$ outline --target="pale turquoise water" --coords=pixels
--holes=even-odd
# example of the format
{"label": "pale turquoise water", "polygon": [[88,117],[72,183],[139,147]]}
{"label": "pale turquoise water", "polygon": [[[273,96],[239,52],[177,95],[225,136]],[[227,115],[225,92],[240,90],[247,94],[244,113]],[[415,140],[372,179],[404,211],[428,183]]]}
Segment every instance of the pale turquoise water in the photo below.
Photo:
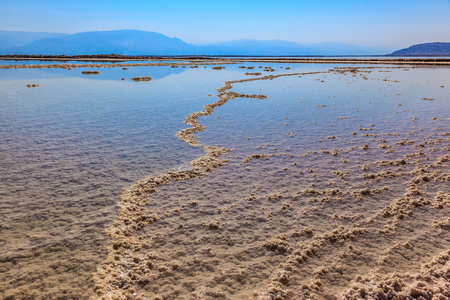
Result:
{"label": "pale turquoise water", "polygon": [[[382,134],[402,131],[406,135],[389,137],[393,144],[415,130],[426,129],[415,133],[415,139],[424,138],[437,127],[448,132],[450,75],[448,68],[435,69],[417,68],[384,69],[381,65],[365,74],[369,80],[345,75],[328,73],[329,68],[350,67],[337,65],[246,63],[245,66],[255,66],[253,70],[242,69],[236,64],[219,71],[201,65],[198,69],[165,67],[101,68],[99,75],[81,75],[82,69],[65,70],[53,69],[22,69],[0,70],[0,281],[7,283],[0,288],[0,295],[43,299],[65,294],[74,298],[85,298],[92,293],[91,275],[106,256],[107,238],[103,230],[117,218],[116,204],[122,189],[150,174],[160,174],[171,168],[177,168],[204,154],[201,149],[191,147],[179,140],[174,134],[187,127],[183,122],[186,116],[217,100],[216,96],[224,81],[251,78],[244,72],[261,72],[263,76],[307,72],[326,72],[322,74],[282,77],[272,80],[256,81],[234,84],[233,91],[248,94],[265,94],[268,98],[263,100],[236,98],[215,109],[215,114],[198,119],[207,129],[195,135],[201,143],[235,149],[232,155],[244,157],[256,153],[291,153],[297,155],[314,150],[345,148],[355,144],[361,145],[361,133]],[[151,76],[151,82],[134,82],[129,79],[137,76]],[[368,128],[376,123],[376,129],[362,133],[358,128]],[[271,66],[275,72],[264,72],[265,66]],[[441,119],[440,123],[430,121],[431,116]],[[34,88],[27,88],[28,83],[42,85]],[[433,101],[420,100],[431,96]]]}
{"label": "pale turquoise water", "polygon": [[[135,220],[136,231],[124,220],[119,220],[112,233],[125,228],[126,239],[117,234],[109,258],[97,278],[103,300],[111,296],[174,299],[292,299],[337,299],[361,299],[346,296],[362,275],[370,278],[359,290],[362,295],[380,281],[370,279],[373,275],[394,277],[393,272],[416,274],[424,264],[450,248],[449,228],[446,222],[450,207],[436,204],[438,195],[449,195],[448,177],[449,125],[449,69],[399,68],[388,66],[373,68],[360,67],[358,72],[335,73],[327,66],[302,65],[287,71],[272,64],[277,73],[320,71],[324,73],[287,76],[257,81],[234,83],[231,91],[246,94],[263,94],[268,97],[262,100],[243,98],[232,99],[199,121],[207,129],[195,135],[202,144],[233,148],[226,165],[203,177],[158,187],[158,193],[149,193],[149,201],[138,204],[143,216],[152,215],[159,220],[145,224],[134,214],[121,211]],[[378,296],[398,292],[396,286]],[[404,295],[414,294],[406,285]],[[440,275],[439,264],[432,272]],[[125,209],[135,207],[124,202]]]}
{"label": "pale turquoise water", "polygon": [[104,64],[127,63],[156,63],[160,62],[169,63],[174,63],[189,62],[187,61],[181,61],[161,60],[162,61],[155,60],[151,61],[147,60],[126,60],[110,62],[111,61],[91,61],[87,60],[81,61],[76,61],[68,60],[70,61],[62,60],[44,60],[32,59],[30,60],[0,60],[0,65],[17,65],[22,64],[26,65],[35,64],[87,64]]}
{"label": "pale turquoise water", "polygon": [[[0,69],[0,198],[0,273],[4,284],[0,292],[8,291],[15,295],[27,295],[32,298],[47,297],[56,292],[50,292],[57,281],[57,292],[83,298],[83,293],[92,293],[91,289],[84,289],[90,275],[105,256],[107,236],[104,232],[105,227],[116,219],[117,211],[116,204],[123,188],[148,175],[162,173],[171,168],[177,168],[204,154],[201,149],[189,147],[174,135],[187,126],[182,123],[188,114],[202,109],[205,105],[215,101],[216,90],[227,80],[245,77],[236,65],[219,71],[208,68],[135,67],[124,70],[120,68],[100,68],[100,75],[82,75],[83,69],[64,70],[56,69]],[[129,79],[137,76],[149,76],[154,79],[149,82],[134,82]],[[39,84],[34,88],[28,88],[26,84]],[[47,283],[41,284],[43,273]],[[41,288],[48,292],[40,293]]]}
{"label": "pale turquoise water", "polygon": [[[24,272],[27,284],[22,283],[24,291],[39,289],[39,279],[53,261],[76,260],[73,270],[86,272],[84,279],[95,270],[95,265],[102,260],[105,249],[104,227],[114,220],[117,213],[115,206],[122,189],[149,174],[157,174],[185,163],[203,154],[202,150],[188,146],[175,136],[176,132],[186,127],[182,122],[189,113],[199,110],[212,100],[209,96],[221,82],[218,72],[210,69],[199,71],[177,68],[139,68],[125,71],[120,68],[112,69],[101,69],[101,75],[87,76],[81,74],[81,70],[31,69],[0,70],[0,77],[0,217],[0,260],[3,264],[0,270],[3,283],[16,278],[16,271]],[[81,289],[86,283],[76,284],[77,276],[69,272],[70,277],[61,281],[60,292],[74,285]],[[151,76],[155,79],[149,82],[133,82],[128,79],[136,76]],[[34,88],[26,88],[27,83],[42,85]],[[3,285],[2,292],[12,283],[8,283]],[[128,81],[120,81],[123,76]]]}
{"label": "pale turquoise water", "polygon": [[[359,70],[372,72],[364,73],[368,80],[345,75],[325,73],[301,76],[291,76],[270,80],[255,81],[234,84],[233,91],[248,94],[264,94],[269,98],[262,100],[235,99],[216,109],[215,115],[206,117],[201,123],[210,129],[198,134],[199,138],[209,145],[221,145],[228,148],[248,150],[267,143],[279,146],[278,152],[290,149],[298,154],[317,149],[331,146],[340,148],[348,146],[349,142],[358,140],[350,134],[358,131],[360,126],[366,128],[372,124],[377,124],[376,130],[365,133],[378,134],[395,131],[400,127],[410,131],[412,127],[421,128],[428,125],[429,116],[445,119],[449,117],[449,89],[450,85],[449,68],[438,69],[408,68],[395,69],[385,68],[365,69],[363,65]],[[310,67],[306,66],[283,72],[308,72]],[[315,66],[315,71],[328,71],[332,66],[320,66]],[[329,136],[342,136],[334,140],[325,139]],[[417,116],[417,122],[411,124],[410,119]],[[425,101],[421,98],[433,98],[433,101]],[[293,131],[295,138],[287,136]]]}

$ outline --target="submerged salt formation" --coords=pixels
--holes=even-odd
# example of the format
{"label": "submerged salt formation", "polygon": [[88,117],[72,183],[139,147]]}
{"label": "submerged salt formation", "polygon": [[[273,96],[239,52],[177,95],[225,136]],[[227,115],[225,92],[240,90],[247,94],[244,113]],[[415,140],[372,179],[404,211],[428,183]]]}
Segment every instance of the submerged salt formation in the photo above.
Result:
{"label": "submerged salt formation", "polygon": [[33,88],[41,86],[42,85],[36,84],[29,84],[31,83],[27,84],[28,89],[29,88]]}
{"label": "submerged salt formation", "polygon": [[450,298],[450,285],[449,281],[450,257],[450,249],[435,257],[430,263],[424,264],[419,272],[415,274],[403,273],[396,273],[385,275],[375,274],[357,277],[355,281],[350,288],[338,296],[338,299],[378,299],[376,298],[393,299],[397,298],[400,299],[446,299]]}
{"label": "submerged salt formation", "polygon": [[137,77],[129,78],[132,80],[137,82],[138,81],[151,81],[152,79],[151,77],[145,76],[143,77]]}
{"label": "submerged salt formation", "polygon": [[[117,178],[105,180],[100,169],[85,186],[78,176],[65,176],[63,182],[47,178],[56,173],[48,162],[14,171],[7,179],[27,183],[31,178],[18,178],[19,170],[44,166],[38,173],[44,180],[56,181],[40,187],[50,199],[33,198],[33,190],[21,185],[19,202],[6,203],[13,213],[4,215],[6,221],[1,226],[0,251],[0,298],[13,299],[89,298],[96,299],[301,299],[448,298],[449,280],[450,218],[449,161],[450,139],[448,114],[448,70],[413,66],[297,66],[289,59],[279,59],[290,67],[281,67],[272,60],[255,61],[255,66],[227,66],[226,71],[218,72],[209,69],[186,68],[186,73],[234,77],[217,90],[216,99],[204,98],[199,106],[204,108],[185,117],[186,128],[176,133],[179,138],[199,151],[189,157],[201,156],[191,162],[158,175],[149,176],[124,190],[120,198],[118,215],[107,231],[111,240],[107,241],[99,229],[116,215],[102,207]],[[59,198],[53,196],[57,188],[69,194],[86,188],[91,197]],[[271,75],[248,78],[244,72],[255,68],[262,69],[271,62],[265,69]],[[141,84],[139,90],[148,91],[162,81],[156,80],[149,85]],[[61,165],[62,172],[76,172],[78,166]],[[91,161],[83,162],[82,168],[97,168]],[[200,92],[211,97],[214,90],[209,88]],[[46,154],[48,144],[39,144],[31,150],[41,147]],[[166,126],[170,126],[170,119],[157,119]],[[142,123],[144,132],[155,124]],[[184,67],[208,63],[180,63]],[[74,157],[82,155],[85,150],[82,146]],[[174,63],[161,63],[165,66],[179,67]],[[115,210],[111,198],[108,210]],[[307,67],[310,72],[294,73]],[[41,94],[26,89],[22,93]],[[143,162],[127,157],[137,165]],[[52,82],[44,81],[47,91]],[[48,67],[72,67],[59,64]],[[111,152],[104,158],[110,163]],[[108,82],[113,89],[118,82]],[[144,106],[151,102],[144,98]],[[286,72],[291,67],[296,71]]]}
{"label": "submerged salt formation", "polygon": [[[290,130],[274,145],[267,143],[254,148],[255,153],[249,152],[249,146],[233,148],[210,146],[201,143],[201,134],[207,129],[200,121],[231,100],[251,99],[272,100],[264,95],[239,93],[231,90],[241,84],[261,81],[316,76],[319,83],[331,76],[350,84],[372,80],[387,84],[400,84],[401,80],[394,80],[373,74],[376,68],[338,68],[323,72],[280,74],[225,82],[217,91],[219,100],[188,116],[185,121],[190,127],[176,134],[186,143],[206,149],[206,155],[194,161],[189,169],[146,178],[125,191],[121,197],[119,219],[107,230],[112,239],[107,260],[99,267],[95,277],[97,298],[107,299],[335,299],[412,298],[416,297],[443,299],[449,296],[448,255],[450,240],[448,220],[450,140],[449,133],[437,126],[447,126],[449,122],[435,117],[421,120],[421,130],[391,125],[379,118],[373,124],[357,126],[358,117],[331,115],[335,121],[347,122],[349,129],[338,135],[323,132],[313,150],[302,152],[307,146],[298,141],[302,136]],[[319,103],[316,107],[320,113],[330,114],[331,107]],[[416,123],[417,119],[398,115],[398,121]],[[281,125],[289,127],[293,116],[289,115]]]}
{"label": "submerged salt formation", "polygon": [[82,71],[82,74],[87,75],[96,75],[100,74],[100,71]]}
{"label": "submerged salt formation", "polygon": [[[122,67],[135,67],[158,66],[170,66],[175,67],[182,66],[209,65],[217,65],[217,62],[190,62],[182,63],[184,62],[175,63],[153,62],[147,63],[117,63],[113,65],[109,64],[94,64],[90,63],[82,64],[69,63],[53,64],[36,64],[14,65],[0,65],[0,69],[37,69],[58,68],[70,70],[74,68],[99,68]],[[235,64],[231,60],[230,62],[224,61],[220,64]]]}

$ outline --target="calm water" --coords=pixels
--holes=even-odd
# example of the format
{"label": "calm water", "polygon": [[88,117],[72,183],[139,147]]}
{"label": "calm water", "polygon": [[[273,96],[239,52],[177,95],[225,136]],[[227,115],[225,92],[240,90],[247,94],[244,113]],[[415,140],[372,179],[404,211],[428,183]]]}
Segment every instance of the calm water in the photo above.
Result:
{"label": "calm water", "polygon": [[105,62],[99,61],[68,61],[48,60],[0,60],[0,65],[15,65],[46,64],[110,64],[112,65],[116,63],[156,63],[160,62],[169,63],[184,63],[190,61],[177,61],[163,60],[159,61],[155,60],[154,61],[144,60],[134,60],[130,61],[126,60],[113,62],[103,61]]}
{"label": "calm water", "polygon": [[[329,71],[339,65],[290,65],[266,64],[242,64],[256,68],[250,70],[228,65],[222,70],[162,67],[102,68],[100,75],[82,76],[81,70],[33,69],[0,70],[0,280],[5,283],[0,289],[3,299],[87,298],[94,295],[94,285],[109,288],[104,296],[134,294],[150,298],[158,296],[165,299],[239,299],[264,297],[276,293],[300,297],[292,292],[301,290],[303,295],[330,298],[348,288],[357,276],[375,272],[388,274],[394,270],[417,272],[422,264],[450,247],[448,227],[436,229],[431,224],[448,216],[449,207],[433,208],[437,193],[450,194],[447,181],[435,177],[427,186],[419,185],[431,203],[413,209],[414,218],[380,217],[379,213],[408,191],[420,165],[432,164],[448,153],[450,69],[361,67],[359,73]],[[119,218],[117,205],[122,189],[147,176],[161,174],[172,168],[176,169],[205,154],[201,148],[190,147],[174,135],[188,126],[182,123],[186,116],[217,100],[217,90],[226,81],[252,78],[244,72],[260,72],[264,75],[322,72],[232,84],[232,91],[244,94],[265,94],[267,100],[236,98],[217,108],[213,114],[198,120],[207,129],[195,135],[201,144],[232,149],[227,165],[201,178],[162,186],[142,209],[158,215],[158,221],[126,237],[150,245],[136,254],[111,248],[105,229]],[[350,244],[357,254],[336,257],[338,251],[351,252],[345,238],[336,246],[322,242],[342,225],[348,231],[360,221],[365,232],[352,233],[358,237]],[[376,164],[406,158],[401,175],[369,181],[364,175],[400,168]],[[319,248],[306,264],[290,265],[296,255],[294,249]],[[104,264],[113,269],[105,279],[93,274]],[[413,245],[411,249],[393,249],[394,240]],[[134,82],[128,79],[138,76],[152,76],[151,82]],[[443,162],[432,169],[448,174],[448,162]],[[263,159],[243,160],[253,154],[277,155]],[[134,273],[121,278],[127,284],[118,284],[117,275],[132,269]],[[142,264],[149,256],[153,267],[142,272]],[[375,190],[359,197],[358,191],[367,187]],[[387,228],[393,232],[384,236],[378,232]],[[312,282],[319,280],[321,288],[315,289]],[[115,264],[104,262],[114,256]],[[329,188],[340,191],[330,196]],[[284,271],[290,280],[280,279]],[[42,85],[27,89],[29,83]],[[387,263],[376,263],[385,256]],[[274,72],[263,71],[270,65]],[[413,154],[420,150],[424,156]],[[328,154],[336,149],[337,155]]]}

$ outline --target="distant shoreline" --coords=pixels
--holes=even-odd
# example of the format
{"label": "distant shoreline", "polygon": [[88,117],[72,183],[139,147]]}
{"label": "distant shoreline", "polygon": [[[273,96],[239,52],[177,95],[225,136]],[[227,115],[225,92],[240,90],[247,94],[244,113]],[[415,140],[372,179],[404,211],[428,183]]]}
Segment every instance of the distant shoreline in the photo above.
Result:
{"label": "distant shoreline", "polygon": [[176,60],[197,59],[210,59],[217,58],[215,59],[232,58],[284,58],[307,59],[314,58],[316,59],[321,58],[325,59],[328,58],[340,58],[344,59],[357,57],[362,59],[373,58],[373,57],[387,59],[450,59],[450,56],[442,55],[394,55],[390,54],[384,55],[276,55],[204,55],[200,54],[194,55],[130,55],[108,54],[84,55],[21,55],[16,54],[12,55],[0,55],[0,59],[7,60],[58,60],[62,61],[71,60],[109,60],[113,61],[130,60],[163,60],[172,59]]}
{"label": "distant shoreline", "polygon": [[[321,64],[372,64],[395,65],[439,66],[445,66],[450,65],[450,58],[414,58],[410,57],[368,58],[320,57],[247,57],[240,56],[236,57],[200,56],[134,56],[112,55],[90,55],[68,56],[54,56],[32,55],[19,56],[17,55],[0,56],[0,60],[23,61],[23,60],[34,61],[57,61],[61,62],[72,61],[99,62],[110,62],[115,64],[69,64],[65,63],[55,64],[28,64],[6,65],[0,65],[0,69],[40,68],[62,68],[66,69],[77,68],[129,67],[149,66],[196,65],[205,65],[226,64],[243,63],[247,62],[258,63],[268,63]],[[149,61],[149,63],[124,63],[127,61]],[[169,60],[175,62],[164,62]]]}

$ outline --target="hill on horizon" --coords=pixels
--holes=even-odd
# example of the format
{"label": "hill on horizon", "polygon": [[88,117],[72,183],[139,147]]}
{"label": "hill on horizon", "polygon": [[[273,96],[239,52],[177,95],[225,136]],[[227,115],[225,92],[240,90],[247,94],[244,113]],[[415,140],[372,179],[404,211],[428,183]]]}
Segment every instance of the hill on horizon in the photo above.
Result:
{"label": "hill on horizon", "polygon": [[[42,33],[36,35],[36,39],[26,44],[8,44],[7,42],[0,44],[0,54],[9,55],[84,55],[107,54],[134,55],[153,55],[157,56],[172,55],[233,55],[266,56],[339,55],[385,55],[394,49],[358,46],[350,44],[333,42],[302,45],[291,41],[275,40],[254,40],[250,39],[200,44],[195,45],[187,43],[177,38],[171,38],[160,33],[136,30],[115,30],[113,31],[100,31],[84,32],[73,34],[60,34]],[[32,33],[16,32],[9,32],[9,36],[13,35],[13,33],[32,36]],[[0,39],[3,34],[0,30]],[[4,36],[8,32],[3,32]]]}
{"label": "hill on horizon", "polygon": [[163,53],[170,55],[189,54],[198,51],[198,47],[190,45],[177,38],[171,38],[159,33],[134,30],[118,30],[114,31],[99,31],[85,32],[55,37],[36,40],[26,45],[17,47],[11,47],[1,51],[6,54],[23,54],[46,55],[78,55],[101,54],[107,54],[112,53],[126,55],[159,55]]}
{"label": "hill on horizon", "polygon": [[450,43],[442,42],[434,42],[432,43],[425,43],[414,45],[407,48],[395,51],[389,55],[398,56],[450,56]]}

